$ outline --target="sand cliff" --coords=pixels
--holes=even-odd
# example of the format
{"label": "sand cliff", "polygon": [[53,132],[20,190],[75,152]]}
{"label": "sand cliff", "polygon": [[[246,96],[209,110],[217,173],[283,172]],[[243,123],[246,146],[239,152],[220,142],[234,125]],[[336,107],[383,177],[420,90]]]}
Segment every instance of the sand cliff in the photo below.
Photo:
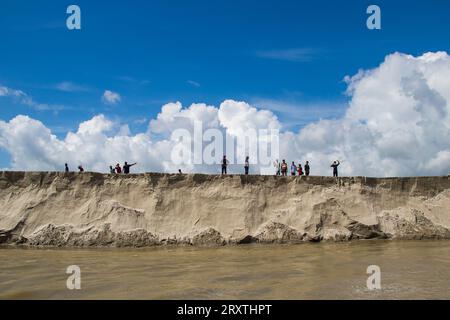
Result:
{"label": "sand cliff", "polygon": [[175,175],[154,173],[131,175],[110,175],[95,173],[16,172],[0,172],[0,243],[42,246],[144,246],[167,244],[206,245],[240,244],[253,242],[266,243],[297,243],[307,241],[369,239],[450,239],[450,179],[446,177],[395,178],[379,178],[352,177],[335,179],[327,177],[221,176],[196,174],[192,175]]}

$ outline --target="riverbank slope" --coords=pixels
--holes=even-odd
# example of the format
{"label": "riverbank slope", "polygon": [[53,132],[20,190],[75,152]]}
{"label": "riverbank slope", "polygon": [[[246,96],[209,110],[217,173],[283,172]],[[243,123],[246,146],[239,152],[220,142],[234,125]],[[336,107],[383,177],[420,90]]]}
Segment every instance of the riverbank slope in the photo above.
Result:
{"label": "riverbank slope", "polygon": [[450,177],[386,178],[347,177],[336,179],[329,177],[302,177],[191,175],[182,175],[151,173],[127,175],[112,175],[96,173],[20,172],[0,172],[0,243],[39,246],[126,246],[136,247],[167,244],[190,245],[219,245],[257,242],[262,243],[297,243],[307,241],[344,241],[358,239],[450,239]]}

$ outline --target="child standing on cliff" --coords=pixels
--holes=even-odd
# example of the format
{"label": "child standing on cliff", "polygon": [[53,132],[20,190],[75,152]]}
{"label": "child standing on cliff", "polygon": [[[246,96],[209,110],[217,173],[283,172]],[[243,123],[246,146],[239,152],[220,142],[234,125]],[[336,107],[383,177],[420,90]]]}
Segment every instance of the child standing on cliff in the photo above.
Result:
{"label": "child standing on cliff", "polygon": [[249,173],[249,156],[246,156],[244,168],[245,170],[245,175],[248,175]]}
{"label": "child standing on cliff", "polygon": [[303,175],[303,171],[301,163],[300,162],[297,169],[298,171],[298,175],[301,176]]}

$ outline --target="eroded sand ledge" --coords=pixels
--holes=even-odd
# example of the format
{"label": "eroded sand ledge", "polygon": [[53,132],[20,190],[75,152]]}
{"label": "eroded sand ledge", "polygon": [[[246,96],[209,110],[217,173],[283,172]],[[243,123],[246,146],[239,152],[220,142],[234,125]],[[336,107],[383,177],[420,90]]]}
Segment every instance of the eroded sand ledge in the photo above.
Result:
{"label": "eroded sand ledge", "polygon": [[154,173],[130,175],[111,175],[95,173],[21,172],[0,172],[0,243],[39,246],[126,246],[137,247],[168,244],[191,245],[219,245],[257,242],[262,243],[294,243],[325,240],[342,241],[357,239],[450,239],[450,177],[394,178],[376,178],[352,177],[335,179],[328,177],[223,176],[213,175],[175,175]]}

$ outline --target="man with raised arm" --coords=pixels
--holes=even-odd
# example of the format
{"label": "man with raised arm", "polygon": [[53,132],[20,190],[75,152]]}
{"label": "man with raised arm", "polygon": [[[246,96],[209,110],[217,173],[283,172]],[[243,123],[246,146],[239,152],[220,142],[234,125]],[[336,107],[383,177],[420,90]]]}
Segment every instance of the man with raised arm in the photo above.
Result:
{"label": "man with raised arm", "polygon": [[123,166],[123,170],[124,174],[129,174],[130,172],[130,167],[135,165],[138,163],[128,164],[126,161]]}
{"label": "man with raised arm", "polygon": [[332,165],[330,167],[334,168],[333,169],[333,177],[338,177],[338,167],[340,164],[339,160],[335,161],[334,161]]}

